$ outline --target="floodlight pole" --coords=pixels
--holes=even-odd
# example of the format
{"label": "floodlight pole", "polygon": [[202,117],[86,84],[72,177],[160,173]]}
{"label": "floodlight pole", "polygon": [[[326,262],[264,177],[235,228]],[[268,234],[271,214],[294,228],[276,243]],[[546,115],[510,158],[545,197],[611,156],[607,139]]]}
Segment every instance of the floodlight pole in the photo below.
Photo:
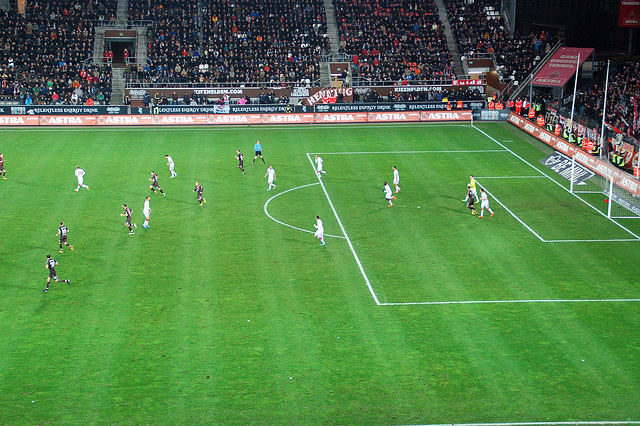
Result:
{"label": "floodlight pole", "polygon": [[600,158],[602,157],[602,153],[604,148],[605,148],[604,137],[605,122],[606,114],[607,102],[608,86],[609,74],[610,60],[608,60],[606,79],[604,96],[603,113],[601,129],[600,142]]}

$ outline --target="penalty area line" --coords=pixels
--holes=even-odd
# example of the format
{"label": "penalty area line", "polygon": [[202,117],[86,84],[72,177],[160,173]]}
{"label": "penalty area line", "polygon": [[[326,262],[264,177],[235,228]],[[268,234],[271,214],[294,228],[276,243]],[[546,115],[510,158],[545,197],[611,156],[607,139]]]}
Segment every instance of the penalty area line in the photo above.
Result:
{"label": "penalty area line", "polygon": [[332,202],[321,178],[317,173],[316,168],[312,159],[309,152],[306,157],[308,158],[316,176],[318,180],[318,182],[321,186],[332,211],[344,236],[353,255],[359,269],[365,281],[366,285],[370,292],[377,306],[381,304],[371,285],[367,275],[365,271],[349,237],[344,227]]}
{"label": "penalty area line", "polygon": [[[309,184],[293,188],[280,192],[268,199],[265,203],[264,207],[264,211],[267,217],[268,217],[272,220],[277,223],[296,230],[313,234],[316,232],[308,230],[291,225],[276,219],[268,213],[268,206],[271,201],[277,197],[286,193],[299,189],[320,184],[319,182]],[[324,236],[345,239],[345,236],[327,234]]]}
{"label": "penalty area line", "polygon": [[314,153],[312,154],[331,155],[352,155],[375,154],[451,154],[474,153],[508,153],[508,151],[503,149],[489,149],[485,150],[436,150],[414,151],[385,151],[367,152],[363,151],[345,152],[322,152]]}
{"label": "penalty area line", "polygon": [[524,299],[520,300],[500,300],[456,301],[444,301],[422,302],[390,302],[380,303],[381,306],[394,306],[417,305],[460,305],[483,304],[513,304],[536,303],[621,303],[625,302],[630,303],[635,303],[640,302],[640,299]]}
{"label": "penalty area line", "polygon": [[437,424],[432,424],[416,425],[419,426],[560,426],[571,425],[578,426],[601,425],[621,425],[640,424],[640,421],[628,420],[630,421],[605,421],[551,421],[529,422],[511,422],[489,423],[459,423]]}

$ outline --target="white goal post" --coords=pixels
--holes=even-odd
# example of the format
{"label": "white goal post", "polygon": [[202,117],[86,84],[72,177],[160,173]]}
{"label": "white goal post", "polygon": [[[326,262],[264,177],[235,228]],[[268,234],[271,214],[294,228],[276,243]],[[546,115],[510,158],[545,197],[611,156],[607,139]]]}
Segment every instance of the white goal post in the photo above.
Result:
{"label": "white goal post", "polygon": [[[570,187],[570,192],[574,194],[604,194],[607,198],[604,200],[608,203],[606,216],[610,219],[636,219],[640,218],[640,196],[638,192],[640,184],[637,180],[621,176],[622,172],[613,174],[614,169],[610,166],[606,168],[602,167],[595,168],[579,158],[579,155],[572,156]],[[588,172],[585,177],[585,172]]]}

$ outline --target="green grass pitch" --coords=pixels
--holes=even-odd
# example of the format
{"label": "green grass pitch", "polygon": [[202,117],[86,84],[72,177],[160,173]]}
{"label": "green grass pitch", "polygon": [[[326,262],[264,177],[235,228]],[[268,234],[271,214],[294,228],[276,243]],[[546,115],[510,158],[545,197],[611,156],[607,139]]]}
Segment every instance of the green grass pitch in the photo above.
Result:
{"label": "green grass pitch", "polygon": [[[606,220],[604,196],[576,197],[567,191],[568,183],[538,162],[551,150],[507,123],[480,123],[474,128],[467,124],[275,127],[1,130],[0,152],[4,153],[8,179],[0,182],[2,237],[0,248],[0,424],[405,424],[640,421],[640,313],[639,220]],[[473,217],[462,201],[470,173],[489,191],[494,217]],[[254,141],[261,140],[266,161],[277,170],[276,190],[267,191],[266,164],[252,164]],[[391,181],[393,164],[400,170],[402,190],[389,208],[382,193],[382,181]],[[59,261],[58,275],[72,284],[54,283],[45,295],[47,253]],[[76,249],[58,253],[57,229],[62,219],[70,229],[69,241]],[[123,202],[134,208],[135,235],[129,235],[121,215]],[[150,170],[156,171],[167,198],[149,193]],[[325,221],[326,247],[312,235],[316,214]],[[142,229],[142,206],[146,195],[151,195],[151,229]],[[76,191],[75,166],[84,167],[89,190]],[[318,180],[311,159],[320,153],[328,174]],[[192,191],[196,180],[202,183],[207,204],[200,208]],[[174,157],[178,177],[170,180],[164,154]],[[236,168],[236,148],[245,153],[246,176]]]}

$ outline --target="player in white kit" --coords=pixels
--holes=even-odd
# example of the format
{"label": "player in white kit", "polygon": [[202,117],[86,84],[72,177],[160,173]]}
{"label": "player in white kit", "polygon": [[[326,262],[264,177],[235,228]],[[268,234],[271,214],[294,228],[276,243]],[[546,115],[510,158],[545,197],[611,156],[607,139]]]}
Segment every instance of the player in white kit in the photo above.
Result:
{"label": "player in white kit", "polygon": [[268,190],[271,190],[272,186],[274,188],[277,186],[273,183],[275,179],[276,181],[276,175],[275,170],[274,170],[272,165],[270,165],[265,176],[268,180],[268,184],[269,184]]}
{"label": "player in white kit", "polygon": [[83,178],[85,174],[85,171],[79,166],[76,167],[75,174],[76,176],[78,181],[78,185],[75,191],[78,192],[81,187],[83,187],[89,190],[89,186],[84,184],[83,182]]}
{"label": "player in white kit", "polygon": [[150,215],[151,211],[150,206],[150,198],[151,197],[147,196],[144,203],[143,208],[143,213],[145,217],[145,222],[144,220],[143,228],[150,228],[149,223]]}
{"label": "player in white kit", "polygon": [[318,155],[315,156],[315,161],[317,165],[317,173],[319,177],[320,177],[322,173],[327,174],[327,172],[323,170],[323,159]]}
{"label": "player in white kit", "polygon": [[383,193],[384,191],[385,193],[385,197],[389,203],[389,207],[391,207],[393,206],[393,202],[392,200],[397,198],[393,195],[391,188],[385,180],[384,185]]}
{"label": "player in white kit", "polygon": [[399,186],[399,181],[400,179],[399,172],[396,167],[397,166],[393,166],[393,183],[395,187],[395,193],[399,193],[401,189]]}
{"label": "player in white kit", "polygon": [[490,212],[491,217],[493,217],[494,213],[490,207],[489,206],[489,202],[488,197],[484,189],[482,187],[481,190],[481,196],[480,194],[481,202],[481,212],[479,216],[477,217],[482,218],[483,218],[483,212],[485,208]]}
{"label": "player in white kit", "polygon": [[171,173],[171,177],[169,178],[173,178],[177,176],[177,174],[174,170],[175,165],[173,160],[171,156],[167,155],[165,155],[166,160],[167,158],[169,168]]}
{"label": "player in white kit", "polygon": [[319,216],[316,216],[316,224],[313,225],[316,229],[314,236],[320,239],[321,243],[322,247],[323,246],[325,245],[324,236],[324,232],[323,223]]}

